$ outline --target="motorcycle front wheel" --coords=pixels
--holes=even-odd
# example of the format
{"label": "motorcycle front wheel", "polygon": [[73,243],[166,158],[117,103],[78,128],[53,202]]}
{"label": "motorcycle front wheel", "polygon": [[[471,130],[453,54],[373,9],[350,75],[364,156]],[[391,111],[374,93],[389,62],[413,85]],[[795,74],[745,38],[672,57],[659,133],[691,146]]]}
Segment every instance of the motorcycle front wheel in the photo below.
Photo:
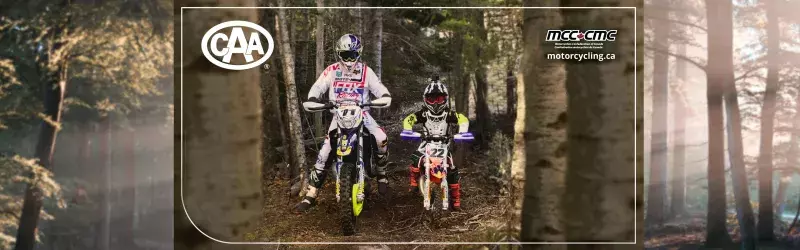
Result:
{"label": "motorcycle front wheel", "polygon": [[340,218],[343,235],[347,236],[354,235],[356,230],[356,216],[354,208],[354,192],[357,192],[356,177],[355,165],[348,163],[344,163],[341,167],[340,172],[340,185],[342,189],[340,193],[339,208]]}

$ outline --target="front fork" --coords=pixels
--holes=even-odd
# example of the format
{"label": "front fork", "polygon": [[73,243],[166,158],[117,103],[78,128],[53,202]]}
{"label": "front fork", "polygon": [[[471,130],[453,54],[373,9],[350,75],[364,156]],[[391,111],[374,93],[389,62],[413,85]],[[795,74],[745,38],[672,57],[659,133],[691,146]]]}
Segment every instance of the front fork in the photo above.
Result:
{"label": "front fork", "polygon": [[[357,169],[356,169],[358,177],[357,181],[354,185],[355,190],[353,190],[353,204],[357,215],[361,212],[361,207],[365,199],[365,172],[363,161],[363,152],[362,148],[363,142],[363,136],[359,136],[358,141],[358,161],[356,165]],[[341,194],[340,176],[341,168],[343,164],[342,155],[337,155],[336,168],[335,174],[336,182],[336,197],[338,203],[341,199],[340,193]]]}
{"label": "front fork", "polygon": [[[431,200],[431,192],[432,190],[430,178],[430,164],[428,161],[427,156],[424,160],[424,169],[425,175],[420,175],[418,182],[420,190],[423,196],[423,205],[426,210],[430,210],[432,201]],[[446,177],[441,180],[440,187],[442,199],[442,210],[448,210],[449,206],[449,187],[446,176],[447,176],[447,166],[444,166],[445,176]]]}
{"label": "front fork", "polygon": [[430,175],[429,164],[427,158],[424,161],[424,175],[420,175],[418,183],[419,185],[420,191],[423,197],[423,205],[426,210],[430,210],[431,205],[430,202],[431,195],[430,182]]}

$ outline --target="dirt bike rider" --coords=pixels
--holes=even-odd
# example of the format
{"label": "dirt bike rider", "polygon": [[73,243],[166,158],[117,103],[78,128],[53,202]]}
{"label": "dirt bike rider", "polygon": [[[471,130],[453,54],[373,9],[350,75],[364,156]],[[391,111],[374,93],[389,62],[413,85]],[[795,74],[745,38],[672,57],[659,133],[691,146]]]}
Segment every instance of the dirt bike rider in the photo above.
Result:
{"label": "dirt bike rider", "polygon": [[[354,101],[358,103],[368,103],[370,99],[370,93],[378,98],[376,101],[386,102],[388,104],[382,108],[388,107],[391,101],[390,94],[373,70],[364,63],[359,61],[361,52],[363,47],[359,38],[351,34],[345,34],[337,41],[335,48],[339,61],[327,67],[321,74],[311,88],[308,95],[308,101],[319,103],[323,94],[328,94],[328,99],[334,103],[344,101]],[[336,137],[337,122],[335,115],[329,127],[327,136],[321,148],[316,162],[309,175],[309,185],[306,194],[301,201],[295,208],[297,212],[303,212],[316,205],[317,190],[322,187],[326,176],[326,168],[332,164],[334,157],[329,157],[332,148],[330,141]],[[369,107],[364,107],[363,124],[376,141],[378,146],[377,159],[377,167],[378,189],[381,194],[385,194],[388,186],[385,170],[388,163],[387,136],[384,130],[369,114]]]}
{"label": "dirt bike rider", "polygon": [[[458,132],[453,139],[457,142],[464,140],[474,139],[473,135],[468,131],[469,121],[467,117],[450,109],[448,94],[446,86],[440,82],[438,76],[434,76],[424,91],[424,107],[420,110],[407,116],[403,121],[403,130],[400,135],[407,138],[420,137],[420,134],[412,131],[413,125],[422,123],[429,135],[442,136],[449,135],[450,130],[448,126],[454,124],[458,125]],[[452,155],[447,156],[449,168],[447,178],[453,209],[460,209],[460,179],[457,168],[452,161]],[[424,154],[426,142],[422,142],[418,149],[411,157],[412,162],[409,166],[409,171],[410,191],[415,192],[419,184],[417,182],[420,175],[421,158]]]}

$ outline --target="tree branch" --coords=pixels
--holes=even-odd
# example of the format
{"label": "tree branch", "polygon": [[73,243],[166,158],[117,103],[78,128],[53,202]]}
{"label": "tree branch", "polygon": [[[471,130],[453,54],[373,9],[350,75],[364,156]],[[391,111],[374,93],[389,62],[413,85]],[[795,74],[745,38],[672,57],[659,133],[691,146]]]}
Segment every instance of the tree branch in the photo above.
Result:
{"label": "tree branch", "polygon": [[735,78],[734,81],[734,82],[738,82],[740,80],[745,79],[751,76],[750,75],[750,74],[757,71],[762,69],[764,67],[755,67],[750,69],[741,75]]}
{"label": "tree branch", "polygon": [[666,51],[661,49],[657,49],[651,46],[646,46],[645,49],[653,51],[657,53],[660,53],[664,54],[683,60],[692,64],[698,68],[704,71],[706,71],[706,67],[703,63],[695,61],[695,60],[686,56],[673,53],[669,51]]}
{"label": "tree branch", "polygon": [[652,15],[644,15],[644,18],[647,19],[663,21],[684,25],[693,28],[701,30],[705,32],[707,32],[708,31],[706,27],[703,27],[697,24],[679,20],[676,20],[668,18],[656,17]]}

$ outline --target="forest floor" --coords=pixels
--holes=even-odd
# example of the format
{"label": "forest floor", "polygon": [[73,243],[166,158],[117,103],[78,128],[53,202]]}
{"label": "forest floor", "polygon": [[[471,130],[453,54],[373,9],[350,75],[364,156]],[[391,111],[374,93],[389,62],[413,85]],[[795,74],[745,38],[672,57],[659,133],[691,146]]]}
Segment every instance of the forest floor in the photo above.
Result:
{"label": "forest floor", "polygon": [[[409,157],[419,144],[408,142],[403,142],[396,138],[399,130],[392,125],[385,127],[390,138],[390,161],[394,163],[389,168],[390,190],[387,196],[378,195],[376,182],[372,179],[371,192],[363,211],[357,220],[357,233],[353,236],[342,236],[337,206],[333,192],[335,184],[329,177],[317,200],[317,206],[303,214],[295,214],[293,208],[301,199],[288,196],[289,184],[286,180],[275,180],[268,191],[269,203],[265,205],[264,225],[256,232],[258,240],[274,242],[444,242],[452,241],[471,242],[492,242],[503,241],[508,227],[508,203],[500,193],[500,187],[491,177],[480,163],[485,161],[485,154],[467,153],[466,165],[459,167],[461,179],[462,210],[458,211],[425,211],[422,205],[422,198],[417,193],[409,192],[408,171]],[[391,245],[391,249],[466,249],[485,248],[482,246],[451,246]],[[353,249],[355,246],[341,245],[335,246],[327,245],[324,249]],[[292,245],[292,249],[320,248],[320,245]],[[281,245],[280,249],[290,248]],[[314,162],[313,156],[308,162]]]}
{"label": "forest floor", "polygon": [[[660,250],[684,250],[709,249],[704,246],[705,240],[705,228],[706,222],[704,213],[695,213],[666,223],[662,226],[657,227],[651,226],[646,228],[645,243],[645,249]],[[758,250],[796,249],[800,249],[800,232],[795,229],[792,234],[787,234],[788,224],[784,222],[777,222],[775,234],[777,238],[776,242],[764,243],[759,243]],[[736,225],[735,214],[730,213],[728,223],[728,232],[732,239],[735,243],[722,249],[739,249],[739,237],[738,226]]]}

